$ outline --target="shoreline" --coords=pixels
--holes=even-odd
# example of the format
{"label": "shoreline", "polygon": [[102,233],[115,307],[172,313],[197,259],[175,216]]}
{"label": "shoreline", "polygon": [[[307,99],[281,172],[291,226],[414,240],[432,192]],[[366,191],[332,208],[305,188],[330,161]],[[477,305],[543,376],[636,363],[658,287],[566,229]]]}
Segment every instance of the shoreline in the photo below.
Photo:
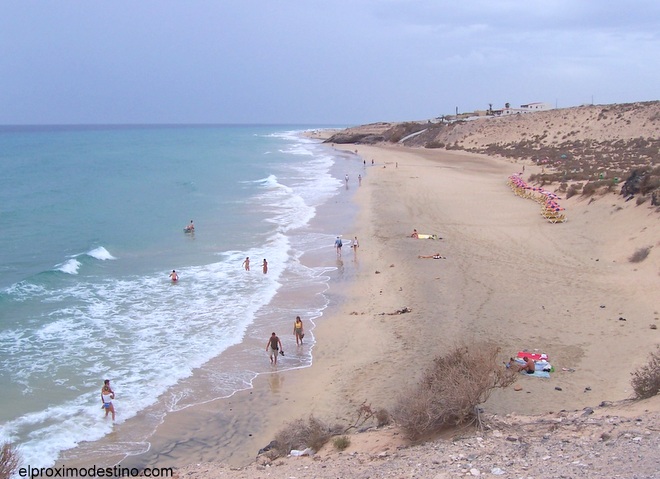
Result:
{"label": "shoreline", "polygon": [[[330,284],[331,304],[316,323],[312,367],[257,376],[252,388],[196,409],[173,414],[154,436],[149,461],[137,455],[121,462],[125,466],[184,466],[174,449],[188,444],[187,464],[218,461],[241,467],[253,462],[257,451],[269,443],[285,423],[312,415],[330,423],[350,421],[363,401],[388,409],[431,359],[461,341],[486,340],[500,345],[503,359],[525,349],[546,352],[556,369],[550,380],[520,378],[521,391],[495,391],[484,407],[487,413],[531,415],[593,406],[602,401],[616,401],[630,397],[630,371],[645,362],[659,336],[648,327],[658,321],[660,307],[652,293],[658,281],[657,254],[637,265],[626,260],[636,249],[660,237],[658,225],[649,222],[644,210],[617,200],[586,205],[579,198],[563,201],[570,221],[560,225],[547,224],[540,216],[537,203],[515,197],[505,185],[507,176],[517,171],[515,162],[473,154],[403,148],[345,145],[339,149],[354,150],[369,164],[368,173],[354,197],[358,209],[354,230],[360,241],[353,279]],[[443,240],[414,240],[408,236],[414,227],[421,233],[438,234]],[[612,217],[629,227],[618,239],[610,224]],[[438,252],[448,259],[437,261],[417,258]],[[220,417],[238,426],[227,435]],[[406,306],[412,312],[402,315],[392,314]]]}
{"label": "shoreline", "polygon": [[[344,231],[346,225],[352,224],[356,213],[353,198],[358,183],[355,179],[355,184],[348,188],[341,187],[336,196],[318,207],[317,217],[297,234],[327,236],[327,242],[313,247],[299,258],[301,267],[314,269],[323,277],[329,277],[318,287],[303,283],[298,279],[289,282],[265,308],[264,316],[271,318],[266,324],[251,324],[242,342],[231,347],[196,370],[193,375],[159,398],[158,402],[124,423],[119,424],[111,434],[94,442],[84,441],[74,448],[63,452],[56,464],[102,465],[111,466],[118,464],[141,468],[153,463],[160,465],[163,459],[171,466],[179,463],[171,457],[187,457],[189,448],[199,451],[197,434],[211,423],[223,433],[217,438],[208,438],[216,449],[224,440],[226,445],[232,441],[237,433],[234,429],[251,431],[259,427],[251,418],[237,419],[231,414],[233,398],[249,399],[257,384],[263,381],[269,388],[277,388],[277,378],[288,372],[308,368],[305,362],[315,345],[314,336],[315,323],[323,318],[324,303],[328,303],[328,283],[336,283],[340,288],[343,283],[349,283],[354,275],[349,248],[344,248],[345,267],[339,265],[333,248],[334,235]],[[245,387],[227,396],[214,397],[213,380],[227,363],[248,366],[244,373]],[[262,349],[273,328],[281,338],[288,356],[280,359],[277,370],[269,370],[267,354]],[[333,175],[342,183],[345,172],[352,173],[362,166],[351,153],[336,152],[335,164],[332,168]],[[299,312],[304,319],[306,335],[304,348],[295,348],[295,340],[290,332],[294,316],[278,314],[282,311]],[[167,407],[171,400],[181,409],[167,412],[164,420],[160,418],[160,407]],[[321,316],[308,316],[306,305],[313,310],[321,309]],[[190,396],[191,391],[200,391],[204,397]],[[124,448],[131,452],[125,459]],[[216,409],[218,401],[226,405]],[[240,464],[247,460],[241,457]]]}

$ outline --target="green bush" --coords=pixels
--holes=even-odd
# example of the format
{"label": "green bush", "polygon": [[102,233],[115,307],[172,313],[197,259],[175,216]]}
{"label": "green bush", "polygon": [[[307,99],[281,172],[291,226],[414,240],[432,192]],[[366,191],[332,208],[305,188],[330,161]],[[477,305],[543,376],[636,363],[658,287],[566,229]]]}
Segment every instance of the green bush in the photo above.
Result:
{"label": "green bush", "polygon": [[351,443],[351,441],[349,437],[345,435],[340,436],[336,437],[332,440],[333,445],[337,450],[342,451],[349,447]]}

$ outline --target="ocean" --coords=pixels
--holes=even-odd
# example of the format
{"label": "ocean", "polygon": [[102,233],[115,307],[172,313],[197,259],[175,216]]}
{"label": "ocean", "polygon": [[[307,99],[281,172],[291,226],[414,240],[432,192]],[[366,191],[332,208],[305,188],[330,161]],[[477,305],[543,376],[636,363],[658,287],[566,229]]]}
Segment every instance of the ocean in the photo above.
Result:
{"label": "ocean", "polygon": [[[249,389],[255,376],[272,371],[263,348],[272,329],[278,332],[290,354],[280,360],[279,370],[306,367],[312,364],[313,326],[328,305],[328,284],[347,275],[333,248],[336,234],[349,238],[353,211],[350,198],[357,187],[357,174],[365,175],[361,157],[302,136],[315,126],[88,126],[0,127],[0,274],[0,440],[16,444],[26,465],[45,468],[81,449],[94,456],[95,442],[124,427],[112,453],[131,454],[142,452],[150,434],[166,413]],[[109,379],[116,394],[117,423],[104,419],[99,394],[104,379]],[[306,323],[305,347],[297,349],[291,331],[296,314]],[[251,272],[241,268],[245,257],[251,257]],[[173,284],[168,275],[174,268],[180,280]],[[262,260],[268,259],[268,274],[261,273]],[[183,232],[194,219],[195,233]],[[236,353],[218,362],[231,347]]]}

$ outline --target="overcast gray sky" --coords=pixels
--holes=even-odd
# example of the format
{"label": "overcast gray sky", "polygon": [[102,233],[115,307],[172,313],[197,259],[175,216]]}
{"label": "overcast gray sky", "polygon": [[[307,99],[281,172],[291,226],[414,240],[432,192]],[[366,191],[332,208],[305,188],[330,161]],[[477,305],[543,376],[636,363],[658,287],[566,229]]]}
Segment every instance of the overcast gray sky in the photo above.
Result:
{"label": "overcast gray sky", "polygon": [[415,0],[111,0],[0,0],[0,124],[174,123],[300,123],[345,124],[425,119],[460,111],[480,109],[540,101],[563,107],[589,103],[619,103],[660,99],[660,3],[656,0]]}

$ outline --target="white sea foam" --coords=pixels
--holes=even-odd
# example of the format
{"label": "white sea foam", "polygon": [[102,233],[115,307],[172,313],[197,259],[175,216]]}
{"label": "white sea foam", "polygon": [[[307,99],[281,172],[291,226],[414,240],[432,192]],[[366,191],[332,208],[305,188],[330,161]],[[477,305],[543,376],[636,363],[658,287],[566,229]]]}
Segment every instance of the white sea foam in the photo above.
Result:
{"label": "white sea foam", "polygon": [[[181,279],[173,285],[162,271],[134,272],[131,260],[103,263],[116,258],[101,245],[56,266],[56,270],[72,275],[85,272],[75,277],[51,274],[41,275],[8,290],[12,302],[21,306],[21,321],[6,324],[0,334],[0,370],[13,372],[7,382],[12,388],[11,396],[0,390],[0,398],[11,404],[12,411],[0,412],[0,440],[8,439],[20,445],[25,461],[35,467],[52,465],[63,450],[102,437],[112,431],[111,421],[103,421],[98,395],[102,378],[110,378],[116,393],[117,422],[124,423],[152,406],[161,414],[204,400],[197,391],[175,389],[198,369],[231,346],[240,343],[255,324],[272,314],[271,301],[284,284],[289,288],[307,288],[313,283],[322,292],[329,268],[309,269],[297,262],[302,253],[326,242],[321,233],[298,234],[292,243],[293,231],[308,224],[317,207],[342,188],[343,182],[329,174],[334,161],[312,141],[300,140],[292,132],[282,135],[291,147],[272,146],[267,165],[258,170],[257,180],[244,182],[251,199],[239,198],[235,201],[258,212],[258,224],[250,244],[211,249],[211,264],[202,226],[196,239],[179,235],[170,242],[180,241],[189,251],[179,257],[190,261],[176,267]],[[227,369],[213,371],[211,393],[221,396],[249,386],[259,371],[228,364]],[[328,301],[316,295],[308,300],[305,319],[320,316]],[[155,254],[151,242],[129,253],[122,243],[122,260]],[[248,273],[239,266],[246,254],[253,259],[254,270]],[[249,352],[267,369],[261,349]],[[264,257],[269,263],[268,275],[262,274],[259,266]],[[104,244],[118,244],[103,235]],[[288,317],[292,310],[283,308],[282,317]]]}
{"label": "white sea foam", "polygon": [[[231,345],[238,343],[259,309],[270,301],[280,286],[279,279],[287,263],[288,238],[276,233],[263,248],[249,250],[247,254],[255,258],[267,257],[271,265],[268,275],[245,274],[237,265],[244,252],[225,252],[221,262],[180,269],[180,282],[170,285],[160,274],[120,281],[113,280],[86,287],[92,289],[84,293],[81,286],[70,286],[52,294],[58,297],[78,297],[79,305],[52,311],[50,322],[31,330],[5,331],[2,337],[16,345],[2,357],[1,367],[15,371],[15,379],[25,384],[37,385],[47,383],[50,377],[67,377],[67,368],[74,369],[78,377],[80,394],[57,406],[48,406],[48,393],[37,388],[24,390],[25,394],[44,394],[44,408],[40,412],[26,414],[4,424],[0,430],[0,438],[19,439],[25,460],[33,466],[47,466],[54,462],[58,452],[75,446],[82,441],[96,440],[108,432],[108,426],[100,423],[101,410],[95,407],[99,378],[112,377],[117,397],[118,422],[124,422],[155,402],[160,395]],[[175,317],[172,311],[181,311]],[[177,409],[176,401],[170,407]]]}
{"label": "white sea foam", "polygon": [[64,273],[74,275],[78,274],[81,263],[74,258],[72,258],[56,266],[55,269]]}
{"label": "white sea foam", "polygon": [[86,253],[87,255],[96,259],[105,261],[106,260],[115,260],[116,258],[109,253],[104,247],[98,247],[93,249]]}

